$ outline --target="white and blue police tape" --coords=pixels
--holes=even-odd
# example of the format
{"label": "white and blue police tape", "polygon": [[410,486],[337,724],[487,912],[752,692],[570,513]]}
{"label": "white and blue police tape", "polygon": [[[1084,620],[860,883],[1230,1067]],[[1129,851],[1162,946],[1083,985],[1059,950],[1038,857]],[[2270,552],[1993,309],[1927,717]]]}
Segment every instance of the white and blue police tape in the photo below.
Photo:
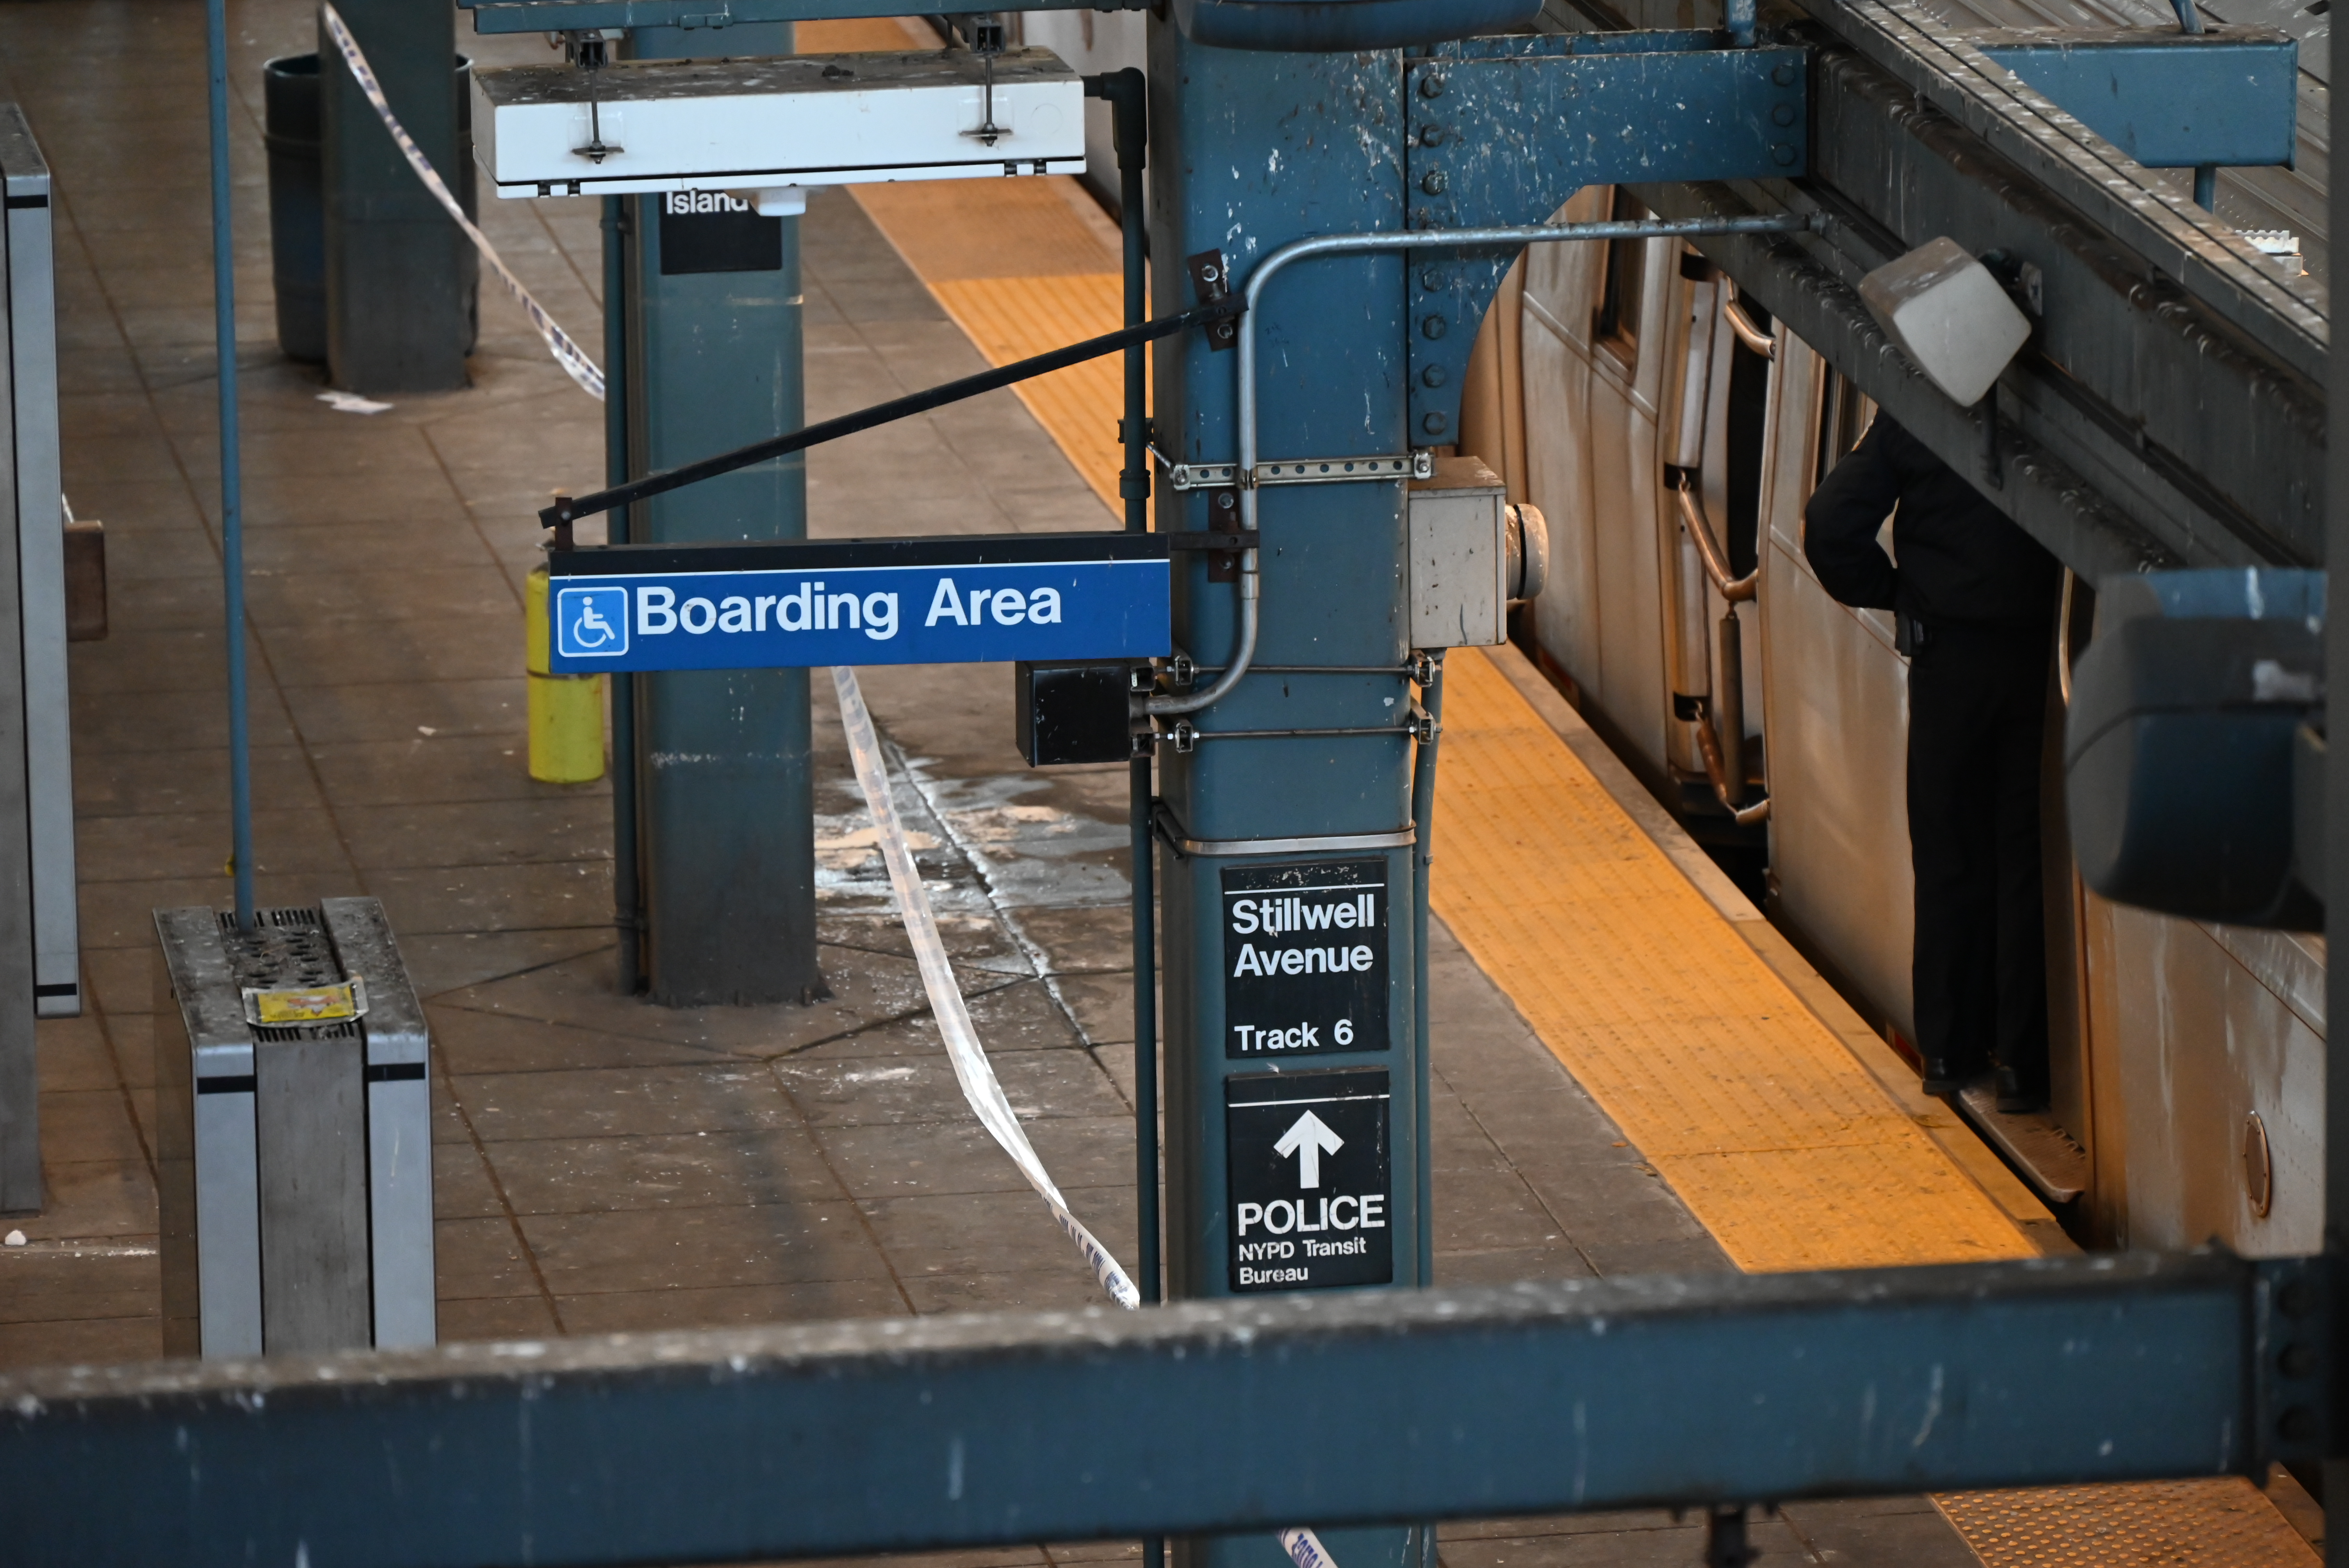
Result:
{"label": "white and blue police tape", "polygon": [[1279,1540],[1288,1553],[1296,1568],[1337,1568],[1333,1559],[1312,1529],[1292,1528],[1279,1531]]}
{"label": "white and blue police tape", "polygon": [[1076,1245],[1103,1288],[1120,1305],[1131,1309],[1140,1306],[1140,1293],[1112,1255],[1072,1213],[1019,1125],[975,1031],[946,953],[926,893],[894,804],[886,767],[853,667],[834,665],[833,671],[844,729],[857,778],[874,819],[883,856],[926,989],[957,1078],[971,1109],[1049,1207],[1057,1223]]}
{"label": "white and blue police tape", "polygon": [[335,46],[349,67],[357,82],[416,175],[477,248],[484,263],[522,307],[559,366],[584,389],[600,401],[606,397],[603,371],[557,324],[507,267],[478,227],[467,218],[460,203],[393,112],[364,54],[331,1],[322,5],[321,15]]}
{"label": "white and blue police tape", "polygon": [[[1059,1225],[1076,1245],[1105,1291],[1123,1308],[1138,1309],[1141,1295],[1112,1255],[1072,1213],[1020,1128],[978,1039],[953,975],[923,882],[894,804],[886,766],[853,667],[834,665],[833,671],[844,730],[858,780],[874,820],[876,834],[927,995],[959,1084],[973,1110],[1048,1205]],[[1296,1568],[1339,1568],[1311,1529],[1292,1527],[1278,1533]]]}

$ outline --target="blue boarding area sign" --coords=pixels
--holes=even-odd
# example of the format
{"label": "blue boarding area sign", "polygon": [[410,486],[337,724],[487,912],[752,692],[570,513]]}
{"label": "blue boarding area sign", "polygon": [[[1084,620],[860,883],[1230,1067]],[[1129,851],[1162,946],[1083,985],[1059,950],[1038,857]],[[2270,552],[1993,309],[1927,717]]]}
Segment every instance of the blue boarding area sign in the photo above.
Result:
{"label": "blue boarding area sign", "polygon": [[1170,555],[1164,535],[1101,532],[688,545],[625,545],[550,552],[551,670],[564,674],[922,663],[1067,662],[1163,656],[1172,652]]}

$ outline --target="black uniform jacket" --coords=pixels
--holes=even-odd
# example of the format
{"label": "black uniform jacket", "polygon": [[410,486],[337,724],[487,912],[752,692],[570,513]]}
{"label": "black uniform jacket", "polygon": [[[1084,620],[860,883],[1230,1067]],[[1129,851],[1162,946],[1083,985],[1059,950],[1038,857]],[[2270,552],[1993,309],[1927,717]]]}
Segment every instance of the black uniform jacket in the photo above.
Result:
{"label": "black uniform jacket", "polygon": [[[2059,562],[1924,446],[1881,412],[1857,447],[1833,469],[1806,506],[1805,553],[1822,583],[1837,600],[1850,606],[1894,609],[1922,623],[2051,620],[2055,609]],[[1898,503],[1893,537],[1898,569],[1877,542],[1878,531]]]}

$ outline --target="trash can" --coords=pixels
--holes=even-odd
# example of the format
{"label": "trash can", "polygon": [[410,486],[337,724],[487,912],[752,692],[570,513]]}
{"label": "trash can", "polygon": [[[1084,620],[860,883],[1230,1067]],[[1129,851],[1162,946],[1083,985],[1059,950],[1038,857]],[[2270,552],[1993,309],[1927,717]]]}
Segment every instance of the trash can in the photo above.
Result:
{"label": "trash can", "polygon": [[[313,52],[276,58],[264,63],[264,142],[267,153],[271,240],[278,341],[287,359],[324,364],[327,350],[319,56]],[[440,171],[470,219],[478,217],[477,185],[471,135],[470,57],[457,57],[460,158],[456,168]],[[470,327],[464,350],[470,354],[478,335],[478,258],[468,247],[459,259],[460,284],[469,304]]]}
{"label": "trash can", "polygon": [[278,342],[287,359],[321,364],[326,357],[324,227],[320,139],[319,58],[314,52],[275,58],[264,64],[264,141],[267,156],[271,246]]}

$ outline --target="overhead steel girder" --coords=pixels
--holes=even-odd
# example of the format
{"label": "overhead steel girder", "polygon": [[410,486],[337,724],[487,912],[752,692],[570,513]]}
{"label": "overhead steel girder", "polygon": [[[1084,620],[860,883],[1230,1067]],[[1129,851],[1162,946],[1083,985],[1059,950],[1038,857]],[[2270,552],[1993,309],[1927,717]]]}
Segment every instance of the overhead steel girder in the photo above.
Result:
{"label": "overhead steel girder", "polygon": [[2147,184],[2139,168],[2075,118],[2032,89],[1912,0],[1795,0],[1829,33],[1958,125],[2153,272],[2182,287],[2199,305],[2314,385],[2323,385],[2329,330],[2321,280],[2286,277],[2223,220]]}
{"label": "overhead steel girder", "polygon": [[[1984,446],[1981,409],[1959,409],[1925,387],[1864,315],[1848,288],[1868,269],[1942,233],[1978,254],[1997,253],[2038,301],[2033,340],[1999,384],[2000,439],[2023,471],[2019,488],[1984,490],[2079,571],[2173,565],[2312,564],[2322,559],[2324,442],[2323,326],[2272,265],[2221,225],[2215,239],[2150,189],[2144,172],[2008,77],[1937,75],[1904,50],[1918,38],[1877,30],[1872,46],[1901,68],[1888,69],[1847,48],[1822,48],[1813,76],[1815,137],[1811,178],[1801,182],[1741,181],[1728,199],[1640,187],[1657,208],[1679,216],[1785,209],[1830,214],[1825,232],[1793,250],[1723,242],[1702,244],[1773,312],[1785,304],[1790,325],[1962,471],[1975,471]],[[1883,0],[1809,0],[1859,33],[1899,7]]]}
{"label": "overhead steel girder", "polygon": [[1549,1282],[1482,1290],[1295,1295],[1195,1303],[1146,1311],[902,1319],[231,1362],[37,1370],[0,1378],[0,1540],[24,1563],[548,1564],[735,1560],[1705,1502],[2241,1473],[2323,1452],[2324,1269],[2315,1259],[2254,1263],[2209,1254],[2121,1255],[1846,1274]]}
{"label": "overhead steel girder", "polygon": [[[1849,282],[1783,237],[1724,236],[1691,241],[1737,280],[1742,294],[1757,303],[1961,473],[1980,474],[1984,443],[1981,413],[1954,405],[1894,346],[1874,319]],[[2183,559],[2037,441],[2007,424],[2001,427],[2001,484],[1984,490],[2008,515],[2086,580],[2178,566]],[[1676,219],[1742,215],[1753,208],[1724,186],[1633,187],[1658,214]]]}
{"label": "overhead steel girder", "polygon": [[1823,51],[1813,81],[1817,132],[1812,180],[1822,199],[1847,217],[1814,252],[1850,274],[1942,234],[1978,255],[2002,252],[2011,268],[2034,267],[2038,302],[2031,343],[2002,383],[2001,415],[2093,485],[2188,565],[2313,564],[2322,560],[2325,396],[2321,381],[2311,379],[2212,311],[2201,297],[2122,245],[1937,108],[1854,53]]}
{"label": "overhead steel girder", "polygon": [[[1651,181],[1792,177],[1806,168],[1807,51],[1793,47],[1728,49],[1702,31],[1552,35],[1472,40],[1403,61],[1408,224],[1414,230],[1534,224],[1545,222],[1585,185]],[[1410,439],[1418,446],[1455,440],[1465,366],[1483,317],[1518,249],[1431,247],[1410,252]]]}
{"label": "overhead steel girder", "polygon": [[2137,162],[2151,167],[2290,165],[2296,151],[2297,41],[2279,30],[2216,26],[2200,34],[2139,28],[2097,33],[2056,28],[2016,28],[1961,33],[1951,37],[2020,77]]}

